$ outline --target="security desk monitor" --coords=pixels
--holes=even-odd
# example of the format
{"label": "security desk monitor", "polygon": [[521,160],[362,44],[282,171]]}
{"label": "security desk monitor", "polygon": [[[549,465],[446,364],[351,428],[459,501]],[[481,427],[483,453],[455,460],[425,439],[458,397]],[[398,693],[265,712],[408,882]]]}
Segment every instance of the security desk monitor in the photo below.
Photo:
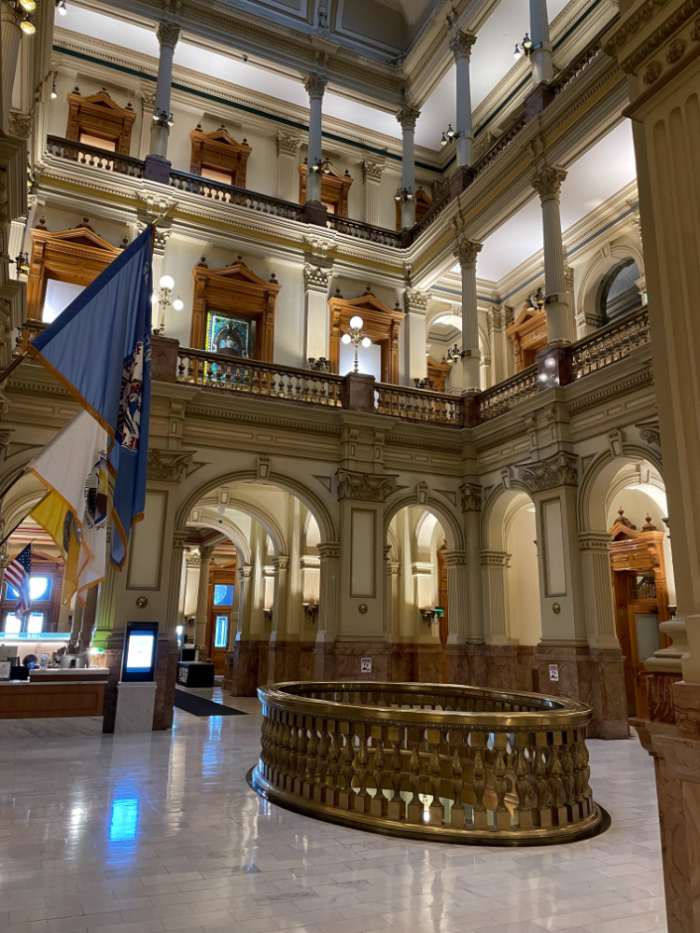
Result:
{"label": "security desk monitor", "polygon": [[157,650],[158,622],[128,622],[127,627],[122,670],[122,682],[150,682],[154,681]]}

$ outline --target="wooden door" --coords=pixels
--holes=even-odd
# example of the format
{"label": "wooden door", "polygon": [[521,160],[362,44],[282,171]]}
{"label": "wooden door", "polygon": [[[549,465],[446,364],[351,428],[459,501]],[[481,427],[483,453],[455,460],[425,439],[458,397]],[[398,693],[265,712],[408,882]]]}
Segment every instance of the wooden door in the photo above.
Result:
{"label": "wooden door", "polygon": [[443,608],[443,612],[439,618],[439,633],[441,648],[441,666],[442,682],[447,683],[447,664],[445,651],[449,632],[448,609],[447,574],[447,569],[445,557],[445,553],[447,549],[447,544],[445,540],[442,547],[437,552],[439,607]]}
{"label": "wooden door", "polygon": [[208,653],[215,667],[215,675],[223,675],[225,671],[226,652],[228,645],[233,618],[234,602],[237,591],[235,585],[235,562],[224,567],[213,567],[210,572],[209,583],[209,604],[207,634]]}
{"label": "wooden door", "polygon": [[648,674],[643,664],[655,651],[664,646],[664,638],[658,627],[660,620],[660,608],[653,573],[623,572],[618,571],[613,574],[614,580],[617,632],[624,659],[625,685],[629,716],[645,718],[649,716],[646,680]]}

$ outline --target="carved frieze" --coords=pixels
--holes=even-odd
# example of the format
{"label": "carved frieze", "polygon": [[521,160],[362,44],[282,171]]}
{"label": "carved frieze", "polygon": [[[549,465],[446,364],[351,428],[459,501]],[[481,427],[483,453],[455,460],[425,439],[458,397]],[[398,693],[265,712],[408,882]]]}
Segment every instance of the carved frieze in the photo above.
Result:
{"label": "carved frieze", "polygon": [[529,466],[519,468],[518,475],[533,493],[540,492],[563,486],[578,486],[577,458],[573,455],[562,451],[553,456]]}
{"label": "carved frieze", "polygon": [[150,448],[148,454],[148,480],[167,483],[179,483],[185,478],[192,464],[194,454],[189,452],[162,450],[155,448]]}
{"label": "carved frieze", "polygon": [[400,488],[397,484],[397,475],[371,474],[340,469],[336,473],[338,480],[338,490],[337,494],[339,502],[346,499],[377,502],[384,502],[389,496]]}

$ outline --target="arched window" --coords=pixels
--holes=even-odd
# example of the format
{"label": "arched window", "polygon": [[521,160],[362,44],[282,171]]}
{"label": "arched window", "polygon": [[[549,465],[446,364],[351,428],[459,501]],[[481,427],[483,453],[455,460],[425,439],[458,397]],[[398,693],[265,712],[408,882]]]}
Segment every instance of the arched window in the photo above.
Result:
{"label": "arched window", "polygon": [[605,322],[609,322],[636,310],[642,306],[642,296],[635,282],[641,277],[637,264],[633,259],[629,258],[618,263],[607,275],[602,282],[599,303],[599,309],[602,318]]}

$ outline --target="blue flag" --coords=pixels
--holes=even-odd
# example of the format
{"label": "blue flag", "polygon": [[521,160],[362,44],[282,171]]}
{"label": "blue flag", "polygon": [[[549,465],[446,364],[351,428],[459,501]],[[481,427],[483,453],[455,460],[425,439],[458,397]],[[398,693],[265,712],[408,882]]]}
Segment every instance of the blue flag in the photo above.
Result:
{"label": "blue flag", "polygon": [[123,566],[132,524],[143,517],[145,504],[151,386],[151,346],[152,246],[153,228],[149,227],[82,292],[28,347],[29,355],[41,362],[104,428],[112,438],[109,456],[110,470],[115,478],[112,512],[111,561],[118,569]]}

